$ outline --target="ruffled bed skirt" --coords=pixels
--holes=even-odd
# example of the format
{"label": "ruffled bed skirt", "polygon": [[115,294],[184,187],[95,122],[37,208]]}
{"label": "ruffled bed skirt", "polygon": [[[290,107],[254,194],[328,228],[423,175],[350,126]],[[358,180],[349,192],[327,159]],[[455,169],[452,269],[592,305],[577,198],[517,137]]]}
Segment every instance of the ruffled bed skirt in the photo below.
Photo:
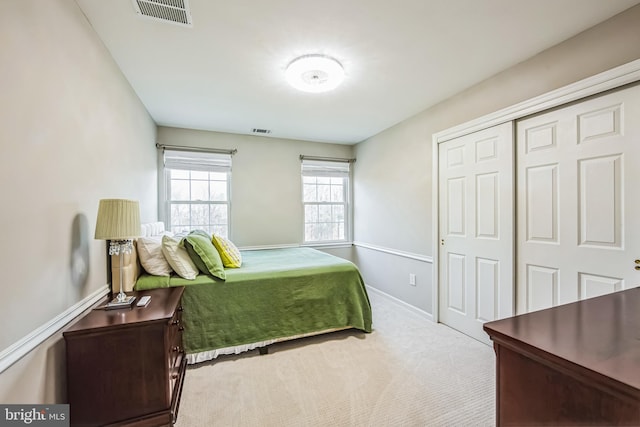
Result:
{"label": "ruffled bed skirt", "polygon": [[188,364],[193,364],[200,363],[212,360],[222,355],[227,355],[238,354],[258,348],[265,347],[272,344],[301,338],[329,333],[352,328],[348,327],[344,327],[342,328],[335,328],[287,337],[247,344],[205,351],[197,353],[187,354],[186,359]]}

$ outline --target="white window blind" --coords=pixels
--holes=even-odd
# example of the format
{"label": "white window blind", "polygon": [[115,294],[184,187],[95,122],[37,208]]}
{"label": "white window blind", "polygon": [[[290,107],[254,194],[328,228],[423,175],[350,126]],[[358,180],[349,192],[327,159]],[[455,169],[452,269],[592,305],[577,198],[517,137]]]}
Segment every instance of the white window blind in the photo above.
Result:
{"label": "white window blind", "polygon": [[342,161],[309,160],[303,159],[302,162],[302,175],[307,176],[341,177],[349,177],[349,172],[350,164],[348,160]]}
{"label": "white window blind", "polygon": [[170,169],[215,172],[231,172],[231,154],[223,153],[188,151],[181,151],[164,149],[164,167]]}

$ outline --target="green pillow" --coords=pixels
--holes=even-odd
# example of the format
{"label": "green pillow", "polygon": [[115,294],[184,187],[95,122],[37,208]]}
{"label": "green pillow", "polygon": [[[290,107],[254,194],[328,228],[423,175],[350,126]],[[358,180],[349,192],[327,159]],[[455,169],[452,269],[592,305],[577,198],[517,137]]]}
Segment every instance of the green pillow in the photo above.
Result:
{"label": "green pillow", "polygon": [[209,240],[213,239],[212,238],[212,235],[201,229],[197,229],[189,232],[189,235],[200,235],[207,238]]}
{"label": "green pillow", "polygon": [[212,243],[211,240],[198,233],[191,233],[184,238],[184,245],[191,259],[202,273],[211,275],[217,278],[224,280],[226,279],[223,263],[218,252]]}

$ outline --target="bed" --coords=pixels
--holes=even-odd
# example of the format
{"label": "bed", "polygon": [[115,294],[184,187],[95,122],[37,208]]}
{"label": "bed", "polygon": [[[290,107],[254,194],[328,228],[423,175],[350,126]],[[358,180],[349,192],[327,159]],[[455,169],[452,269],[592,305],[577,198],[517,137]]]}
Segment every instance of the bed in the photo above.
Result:
{"label": "bed", "polygon": [[[257,348],[262,348],[277,342],[351,328],[371,333],[372,312],[364,283],[356,266],[349,261],[308,247],[255,250],[242,250],[242,267],[225,269],[226,280],[221,280],[209,275],[200,274],[192,281],[174,275],[168,276],[153,276],[142,271],[140,275],[135,274],[135,290],[142,290],[174,286],[185,286],[183,301],[184,343],[188,363],[193,364],[213,359],[222,354],[235,354]],[[128,260],[129,267],[136,263],[135,252]]]}

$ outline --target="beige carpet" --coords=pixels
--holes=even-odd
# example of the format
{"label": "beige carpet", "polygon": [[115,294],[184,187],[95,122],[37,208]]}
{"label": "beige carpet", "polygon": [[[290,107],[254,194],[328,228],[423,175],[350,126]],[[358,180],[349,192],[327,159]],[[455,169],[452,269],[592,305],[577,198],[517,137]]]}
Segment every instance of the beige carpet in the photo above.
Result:
{"label": "beige carpet", "polygon": [[495,424],[495,384],[494,353],[490,347],[440,324],[435,324],[383,297],[370,293],[374,317],[374,332],[367,334],[354,331],[346,331],[273,345],[268,355],[260,356],[256,350],[236,356],[226,356],[188,368],[176,427],[206,426],[491,426]]}

